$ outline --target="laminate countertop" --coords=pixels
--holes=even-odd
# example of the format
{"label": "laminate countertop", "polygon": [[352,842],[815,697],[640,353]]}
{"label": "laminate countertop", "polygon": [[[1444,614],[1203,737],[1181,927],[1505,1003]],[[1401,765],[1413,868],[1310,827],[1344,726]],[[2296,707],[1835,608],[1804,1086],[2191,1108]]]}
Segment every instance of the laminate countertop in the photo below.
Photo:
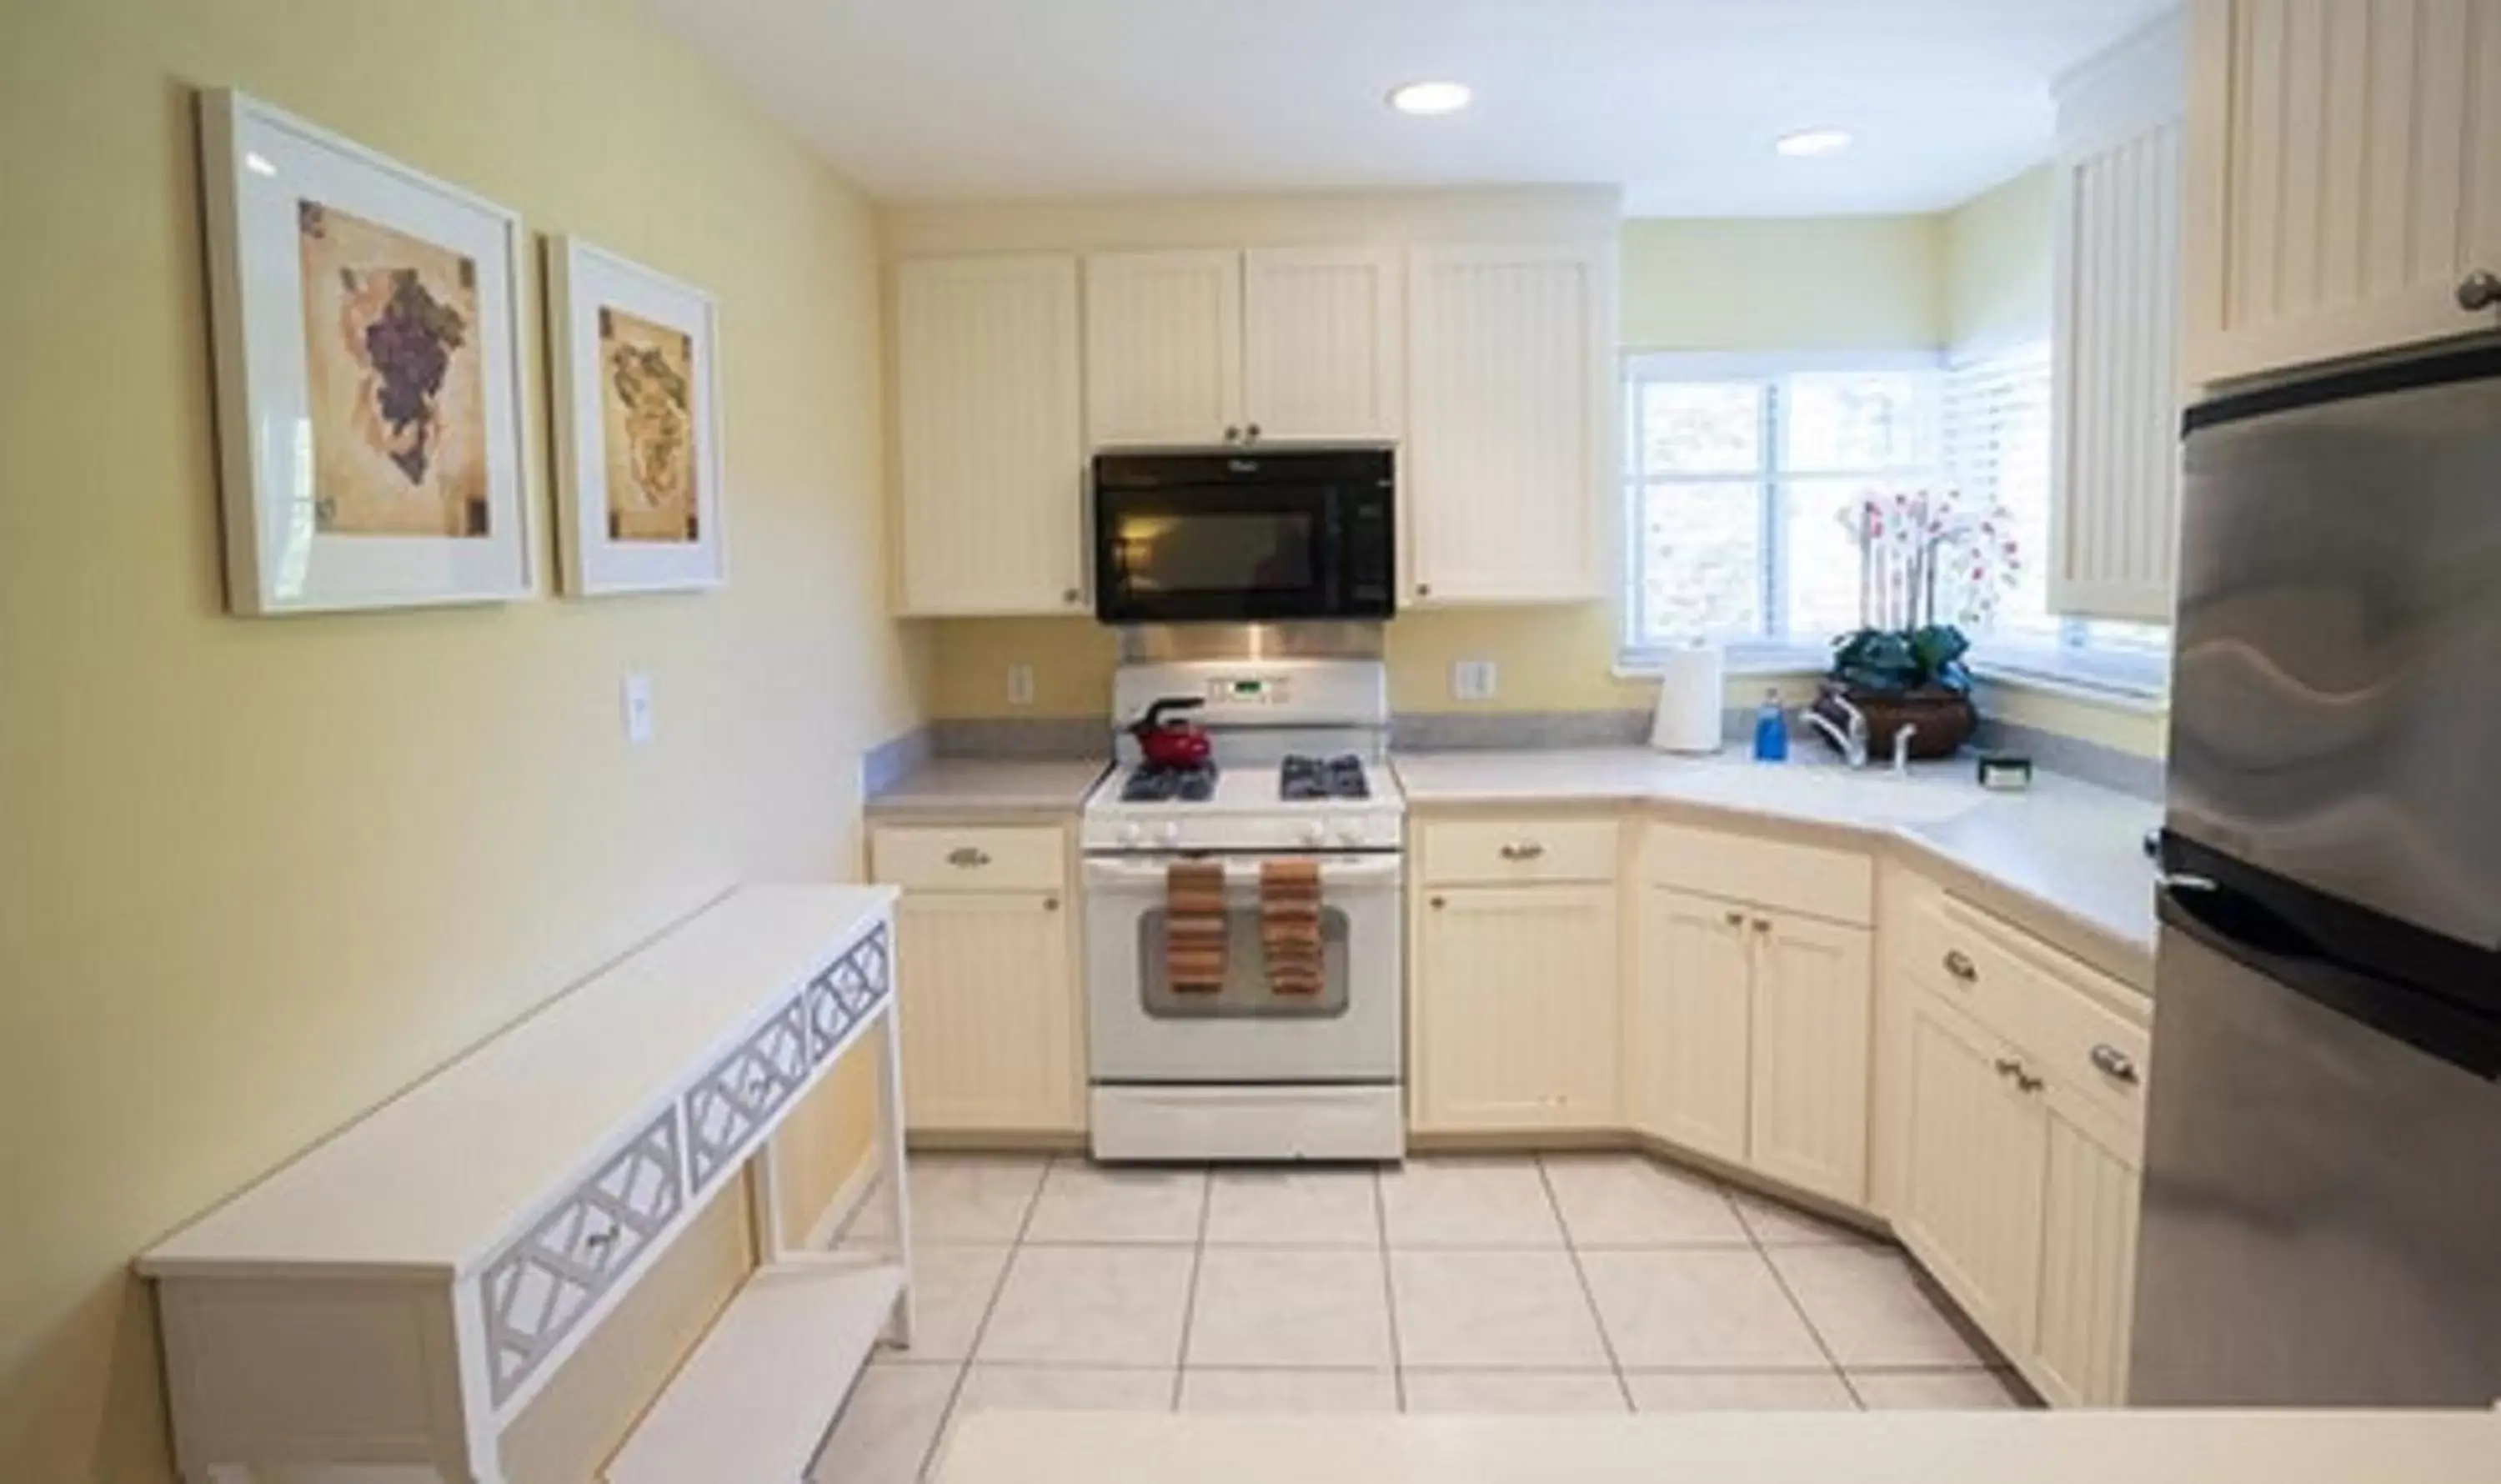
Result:
{"label": "laminate countertop", "polygon": [[1762,765],[1736,749],[1714,757],[1684,758],[1634,747],[1581,751],[1480,751],[1400,754],[1392,760],[1412,810],[1644,805],[1738,827],[1766,825],[1897,853],[1906,862],[2140,991],[2151,994],[2156,931],[2154,868],[2144,850],[2145,836],[2162,821],[2160,804],[2051,774],[2038,775],[2030,791],[2009,793],[1982,790],[1969,760],[1916,765],[1905,779],[1881,766],[1854,771],[1819,759]]}
{"label": "laminate countertop", "polygon": [[938,1484],[2501,1484],[2501,1420],[2486,1412],[1957,1411],[1788,1414],[1701,1413],[1622,1417],[1225,1416],[1000,1411],[973,1415],[948,1443],[935,1475]]}
{"label": "laminate countertop", "polygon": [[921,763],[890,787],[867,798],[864,812],[873,820],[905,820],[915,818],[1030,816],[1073,816],[1109,765],[1108,759],[999,760],[937,757]]}

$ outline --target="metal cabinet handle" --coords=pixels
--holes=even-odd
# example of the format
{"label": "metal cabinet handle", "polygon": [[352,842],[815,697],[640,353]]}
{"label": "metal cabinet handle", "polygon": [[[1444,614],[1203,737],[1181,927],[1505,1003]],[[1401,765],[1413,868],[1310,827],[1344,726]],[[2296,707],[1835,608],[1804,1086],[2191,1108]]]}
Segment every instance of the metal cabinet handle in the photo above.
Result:
{"label": "metal cabinet handle", "polygon": [[1060,898],[1056,895],[1047,895],[1044,899],[1042,904],[1044,911],[1054,913],[1060,910]]}
{"label": "metal cabinet handle", "polygon": [[1416,594],[1419,597],[1427,597],[1431,595],[1432,590],[1430,584],[1418,583],[1416,587]]}
{"label": "metal cabinet handle", "polygon": [[1441,910],[1447,907],[1447,897],[1436,895],[1429,898],[1429,906],[1435,910]]}
{"label": "metal cabinet handle", "polygon": [[1543,845],[1533,841],[1505,844],[1500,850],[1501,859],[1515,862],[1534,860],[1543,857],[1546,851]]}
{"label": "metal cabinet handle", "polygon": [[2045,1079],[2018,1070],[2016,1081],[2019,1091],[2028,1094],[2038,1093],[2046,1086]]}
{"label": "metal cabinet handle", "polygon": [[1959,950],[1951,950],[1944,956],[1943,964],[1949,975],[1961,982],[1968,984],[1977,982],[1979,975],[1978,967],[1968,955]]}
{"label": "metal cabinet handle", "polygon": [[2007,1058],[1997,1058],[1993,1063],[1994,1070],[2001,1078],[2021,1076],[2023,1072],[2022,1064],[2017,1060]]}
{"label": "metal cabinet handle", "polygon": [[1757,918],[1752,921],[1753,930],[1758,934],[1769,934],[1773,928],[1773,924],[1769,919]]}
{"label": "metal cabinet handle", "polygon": [[1242,431],[1240,427],[1228,425],[1224,431],[1224,441],[1228,444],[1238,443],[1241,439]]}
{"label": "metal cabinet handle", "polygon": [[2132,1058],[2116,1047],[2106,1044],[2098,1044],[2090,1051],[2090,1062],[2096,1069],[2117,1081],[2127,1084],[2136,1084],[2140,1079],[2140,1074]]}
{"label": "metal cabinet handle", "polygon": [[948,863],[958,868],[978,868],[991,863],[991,856],[977,848],[968,846],[955,848],[947,856]]}
{"label": "metal cabinet handle", "polygon": [[1081,600],[1082,593],[1080,589],[1071,587],[1063,590],[1062,600],[1065,604],[1075,605]]}
{"label": "metal cabinet handle", "polygon": [[1728,927],[1742,928],[1746,923],[1746,916],[1743,912],[1735,911],[1728,911],[1724,917]]}
{"label": "metal cabinet handle", "polygon": [[1247,424],[1245,441],[1254,441],[1262,436],[1262,430],[1259,424],[1255,423]]}
{"label": "metal cabinet handle", "polygon": [[2501,306],[2501,277],[2490,271],[2480,270],[2468,275],[2459,285],[2456,294],[2458,305],[2467,312],[2478,313]]}

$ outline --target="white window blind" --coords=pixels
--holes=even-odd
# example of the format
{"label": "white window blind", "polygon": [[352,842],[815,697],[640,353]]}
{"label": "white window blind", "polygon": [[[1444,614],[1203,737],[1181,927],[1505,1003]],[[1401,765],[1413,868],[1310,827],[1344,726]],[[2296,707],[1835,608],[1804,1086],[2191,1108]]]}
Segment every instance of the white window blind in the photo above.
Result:
{"label": "white window blind", "polygon": [[2051,495],[2051,353],[2048,343],[2037,343],[1951,367],[1946,378],[1944,416],[1944,462],[1949,482],[1962,492],[1966,509],[2004,508],[2012,514],[2019,549],[2020,577],[2000,606],[1999,628],[2047,632],[2051,613],[2048,583]]}

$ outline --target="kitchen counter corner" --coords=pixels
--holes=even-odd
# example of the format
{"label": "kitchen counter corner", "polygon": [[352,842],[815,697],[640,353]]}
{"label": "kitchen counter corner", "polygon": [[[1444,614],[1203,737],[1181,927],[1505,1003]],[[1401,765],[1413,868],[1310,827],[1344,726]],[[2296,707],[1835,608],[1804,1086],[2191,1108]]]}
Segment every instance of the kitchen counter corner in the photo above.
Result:
{"label": "kitchen counter corner", "polygon": [[924,761],[888,788],[865,800],[864,811],[870,820],[1017,816],[1046,817],[1073,816],[1108,765],[1107,759],[1025,760],[937,758]]}

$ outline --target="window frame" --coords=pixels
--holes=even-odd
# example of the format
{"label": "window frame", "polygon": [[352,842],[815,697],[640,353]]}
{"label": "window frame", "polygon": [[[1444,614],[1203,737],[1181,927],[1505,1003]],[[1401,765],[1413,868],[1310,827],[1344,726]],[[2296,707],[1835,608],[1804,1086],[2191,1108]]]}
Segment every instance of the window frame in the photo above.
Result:
{"label": "window frame", "polygon": [[[1651,641],[1641,633],[1645,510],[1650,489],[1662,484],[1759,482],[1763,486],[1760,596],[1767,633],[1745,637],[1704,636],[1721,648],[1730,675],[1818,675],[1830,666],[1831,640],[1787,634],[1789,587],[1786,491],[1791,485],[1821,480],[1932,479],[1942,459],[1946,356],[1938,350],[1784,353],[1627,352],[1621,357],[1618,380],[1623,438],[1617,513],[1622,534],[1617,676],[1654,675],[1676,645]],[[1795,376],[1917,374],[1929,382],[1915,461],[1885,468],[1792,470],[1784,460],[1788,399],[1776,393],[1764,399],[1760,435],[1763,459],[1753,470],[1655,477],[1644,471],[1641,390],[1647,384],[1779,383]]]}

